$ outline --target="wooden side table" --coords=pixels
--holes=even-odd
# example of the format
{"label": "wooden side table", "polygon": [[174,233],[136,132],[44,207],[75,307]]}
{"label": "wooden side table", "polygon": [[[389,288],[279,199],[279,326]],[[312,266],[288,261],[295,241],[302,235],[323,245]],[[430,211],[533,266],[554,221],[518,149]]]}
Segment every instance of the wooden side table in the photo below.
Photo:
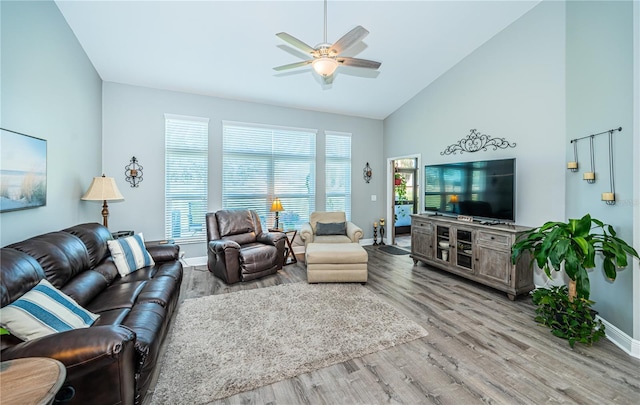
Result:
{"label": "wooden side table", "polygon": [[33,357],[29,358],[23,358],[6,361],[0,363],[0,397],[3,404],[52,404],[66,377],[66,370],[63,364],[55,359],[39,357]]}
{"label": "wooden side table", "polygon": [[288,250],[287,254],[285,258],[285,265],[294,264],[292,263],[297,263],[297,259],[294,252],[292,247],[292,243],[295,238],[297,234],[297,230],[289,230],[285,231],[281,229],[268,229],[269,232],[277,232],[284,233],[286,237],[286,241]]}

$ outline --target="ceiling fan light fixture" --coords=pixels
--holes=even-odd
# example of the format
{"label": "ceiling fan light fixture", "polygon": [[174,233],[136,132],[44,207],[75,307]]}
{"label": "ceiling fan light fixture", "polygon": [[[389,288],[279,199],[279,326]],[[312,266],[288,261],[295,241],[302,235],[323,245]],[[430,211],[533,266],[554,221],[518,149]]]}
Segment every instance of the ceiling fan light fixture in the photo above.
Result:
{"label": "ceiling fan light fixture", "polygon": [[338,66],[338,62],[335,59],[327,57],[316,58],[312,63],[312,66],[315,72],[324,77],[330,76],[334,73]]}

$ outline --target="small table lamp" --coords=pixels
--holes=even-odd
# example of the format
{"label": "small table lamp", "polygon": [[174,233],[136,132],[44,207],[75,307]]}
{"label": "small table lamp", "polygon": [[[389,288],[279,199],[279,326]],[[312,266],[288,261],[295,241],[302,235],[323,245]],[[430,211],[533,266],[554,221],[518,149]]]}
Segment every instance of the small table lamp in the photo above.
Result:
{"label": "small table lamp", "polygon": [[275,224],[274,228],[279,230],[279,212],[284,211],[284,210],[280,201],[277,197],[273,202],[270,209],[271,212],[275,212]]}
{"label": "small table lamp", "polygon": [[103,206],[102,213],[104,226],[108,228],[108,221],[107,219],[109,214],[107,201],[125,200],[116,185],[115,179],[111,177],[105,177],[104,174],[100,177],[94,177],[88,190],[81,198],[81,200],[96,201],[103,201]]}

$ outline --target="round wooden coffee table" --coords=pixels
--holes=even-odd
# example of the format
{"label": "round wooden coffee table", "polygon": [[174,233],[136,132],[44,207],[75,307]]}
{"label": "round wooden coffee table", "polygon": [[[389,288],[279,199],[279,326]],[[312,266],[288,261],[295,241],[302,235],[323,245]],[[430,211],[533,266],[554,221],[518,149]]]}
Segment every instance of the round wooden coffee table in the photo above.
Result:
{"label": "round wooden coffee table", "polygon": [[50,358],[33,357],[29,358],[23,358],[6,361],[0,363],[0,379],[2,382],[0,386],[0,396],[3,404],[51,404],[66,378],[66,369],[62,363]]}

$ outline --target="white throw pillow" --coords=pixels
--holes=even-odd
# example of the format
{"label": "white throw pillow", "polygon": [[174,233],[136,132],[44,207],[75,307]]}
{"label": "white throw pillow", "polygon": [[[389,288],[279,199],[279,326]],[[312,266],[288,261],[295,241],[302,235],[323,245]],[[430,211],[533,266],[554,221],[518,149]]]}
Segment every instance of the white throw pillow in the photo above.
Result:
{"label": "white throw pillow", "polygon": [[123,277],[141,268],[155,264],[152,258],[146,249],[144,242],[143,233],[132,236],[107,241],[109,249],[113,258],[119,274]]}
{"label": "white throw pillow", "polygon": [[0,309],[0,324],[12,334],[25,341],[31,340],[51,334],[79,328],[86,328],[92,325],[99,316],[84,309],[74,300],[56,288],[44,278],[35,287],[12,303]]}

